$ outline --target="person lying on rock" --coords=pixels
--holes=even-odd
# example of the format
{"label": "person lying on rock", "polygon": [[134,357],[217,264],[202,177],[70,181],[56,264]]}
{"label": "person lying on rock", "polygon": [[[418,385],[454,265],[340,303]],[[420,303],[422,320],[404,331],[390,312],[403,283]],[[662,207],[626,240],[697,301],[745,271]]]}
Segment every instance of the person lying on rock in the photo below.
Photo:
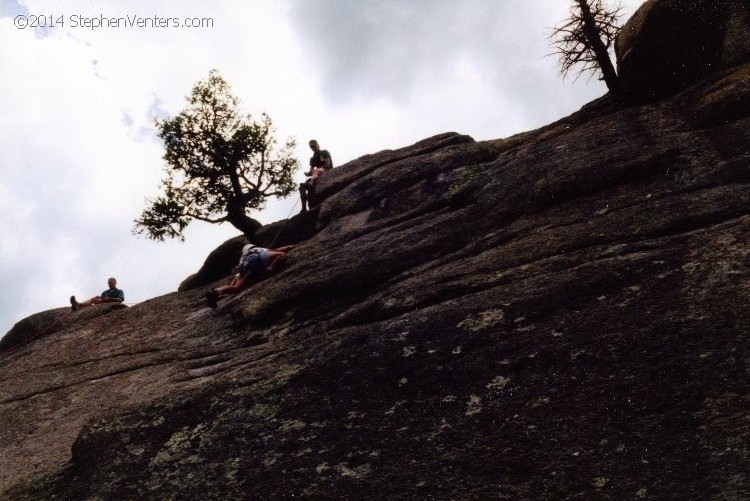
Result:
{"label": "person lying on rock", "polygon": [[80,308],[105,303],[111,303],[113,302],[120,303],[124,302],[124,291],[116,288],[116,278],[109,278],[108,283],[109,289],[102,292],[100,296],[95,296],[86,301],[80,303],[76,300],[75,296],[71,296],[70,299],[72,310],[75,311]]}
{"label": "person lying on rock", "polygon": [[320,175],[333,167],[331,155],[327,150],[321,150],[317,140],[313,139],[309,143],[310,148],[313,150],[313,154],[309,161],[310,167],[309,171],[304,174],[309,178],[304,182],[299,185],[300,196],[302,205],[302,213],[308,210],[308,201],[310,197],[314,196],[315,186]]}
{"label": "person lying on rock", "polygon": [[208,306],[216,309],[218,299],[223,295],[238,293],[248,286],[253,278],[259,278],[268,273],[272,273],[279,270],[286,260],[286,253],[295,246],[291,245],[275,249],[269,249],[255,246],[251,243],[243,247],[242,253],[238,266],[232,270],[236,274],[228,285],[218,287],[207,292],[206,297]]}

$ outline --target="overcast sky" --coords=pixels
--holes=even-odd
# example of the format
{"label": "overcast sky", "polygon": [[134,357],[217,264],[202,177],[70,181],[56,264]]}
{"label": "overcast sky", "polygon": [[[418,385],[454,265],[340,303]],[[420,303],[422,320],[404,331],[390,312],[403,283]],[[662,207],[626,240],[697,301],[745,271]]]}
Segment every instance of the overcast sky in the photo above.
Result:
{"label": "overcast sky", "polygon": [[[571,3],[565,0],[249,0],[240,1],[0,0],[0,337],[18,321],[35,312],[68,305],[69,295],[84,299],[105,290],[107,278],[115,275],[130,304],[174,291],[182,280],[199,269],[210,250],[239,233],[233,227],[194,222],[186,233],[186,241],[156,242],[132,235],[132,223],[144,207],[144,197],[155,195],[163,172],[163,147],[154,130],[153,119],[178,114],[194,84],[215,68],[229,82],[244,111],[256,115],[266,111],[274,121],[280,141],[292,135],[298,140],[298,158],[304,167],[310,155],[306,140],[314,137],[331,153],[336,165],[376,151],[401,147],[438,133],[456,131],[480,140],[502,138],[544,125],[570,114],[607,91],[598,79],[560,80],[547,38],[550,28],[565,18]],[[288,217],[298,199],[292,196],[252,215],[265,224]],[[623,0],[624,22],[643,1]]]}

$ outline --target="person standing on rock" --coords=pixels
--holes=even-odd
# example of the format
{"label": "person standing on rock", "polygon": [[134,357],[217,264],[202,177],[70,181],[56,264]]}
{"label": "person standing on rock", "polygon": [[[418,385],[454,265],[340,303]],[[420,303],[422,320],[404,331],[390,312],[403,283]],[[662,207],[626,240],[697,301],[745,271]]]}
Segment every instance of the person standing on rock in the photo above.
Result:
{"label": "person standing on rock", "polygon": [[216,308],[218,299],[223,295],[237,293],[246,288],[252,278],[258,278],[267,273],[272,273],[276,271],[283,265],[286,260],[286,253],[295,246],[291,245],[275,249],[269,249],[256,246],[252,244],[246,244],[243,249],[238,266],[233,271],[237,274],[228,285],[218,287],[207,292],[206,295],[207,305],[211,308]]}
{"label": "person standing on rock", "polygon": [[309,177],[305,182],[300,184],[300,195],[302,206],[302,213],[308,210],[308,198],[314,195],[315,187],[318,177],[327,170],[333,168],[332,159],[330,153],[326,150],[321,150],[317,140],[313,139],[308,143],[313,152],[309,162],[310,170],[304,174]]}
{"label": "person standing on rock", "polygon": [[75,296],[71,296],[70,299],[72,310],[75,311],[80,308],[105,303],[120,303],[124,302],[124,291],[116,288],[116,278],[108,278],[108,284],[109,288],[102,292],[100,296],[95,296],[86,301],[80,303],[76,300]]}

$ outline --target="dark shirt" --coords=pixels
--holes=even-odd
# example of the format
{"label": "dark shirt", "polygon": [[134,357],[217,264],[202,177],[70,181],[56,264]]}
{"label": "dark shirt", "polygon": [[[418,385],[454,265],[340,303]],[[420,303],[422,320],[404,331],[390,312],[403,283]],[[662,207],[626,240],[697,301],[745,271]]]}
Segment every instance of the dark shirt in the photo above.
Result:
{"label": "dark shirt", "polygon": [[112,288],[107,290],[103,291],[100,297],[105,298],[119,299],[124,301],[124,291],[116,288]]}
{"label": "dark shirt", "polygon": [[324,165],[324,160],[329,158],[330,162],[330,166],[326,168],[326,170],[332,168],[333,164],[332,159],[330,153],[326,150],[320,150],[314,153],[310,160],[310,168],[323,167]]}

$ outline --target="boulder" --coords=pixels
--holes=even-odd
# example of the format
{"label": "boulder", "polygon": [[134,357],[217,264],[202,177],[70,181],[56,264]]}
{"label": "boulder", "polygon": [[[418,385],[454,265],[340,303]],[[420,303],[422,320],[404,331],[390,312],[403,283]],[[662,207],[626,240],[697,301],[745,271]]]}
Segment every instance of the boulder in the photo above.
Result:
{"label": "boulder", "polygon": [[750,3],[745,0],[649,0],[643,4],[623,27],[615,43],[618,72],[623,92],[631,101],[645,102],[671,95],[715,71],[737,65],[750,60]]}
{"label": "boulder", "polygon": [[249,242],[247,238],[243,235],[239,235],[226,241],[209,254],[201,268],[194,274],[185,279],[178,287],[178,291],[186,291],[204,286],[231,274],[231,270],[236,266],[241,255],[243,246]]}

